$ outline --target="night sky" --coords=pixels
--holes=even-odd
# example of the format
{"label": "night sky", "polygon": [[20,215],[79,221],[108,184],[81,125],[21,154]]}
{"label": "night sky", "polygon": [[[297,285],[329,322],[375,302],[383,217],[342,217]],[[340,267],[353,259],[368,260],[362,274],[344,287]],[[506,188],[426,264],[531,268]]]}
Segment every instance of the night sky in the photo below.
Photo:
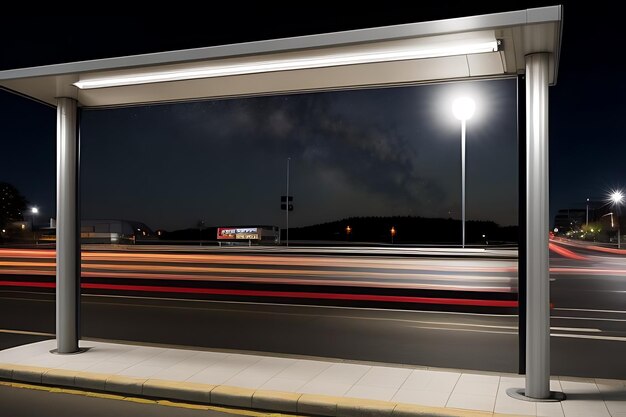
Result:
{"label": "night sky", "polygon": [[[154,228],[193,228],[199,219],[210,225],[260,223],[280,225],[283,214],[278,208],[280,194],[284,194],[286,157],[292,157],[292,190],[295,197],[294,226],[362,215],[415,215],[458,218],[460,209],[459,123],[449,115],[449,95],[458,87],[481,91],[481,113],[468,126],[467,206],[469,219],[490,219],[504,225],[517,224],[515,88],[514,80],[454,84],[224,100],[172,105],[83,112],[82,137],[83,218],[124,218],[142,221]],[[268,8],[211,18],[172,16],[155,19],[127,16],[87,18],[68,17],[6,17],[0,33],[4,41],[0,69],[308,34],[526,8],[553,2],[508,2],[495,7],[478,3],[429,2],[420,10],[382,10],[374,13],[339,16],[323,10],[282,10],[293,19],[280,19]],[[566,2],[562,53],[558,85],[550,89],[551,212],[568,207],[583,207],[586,197],[601,199],[607,189],[626,186],[626,164],[621,161],[626,145],[620,122],[626,112],[623,102],[626,86],[614,47],[621,35],[616,14],[607,14],[607,8]],[[41,207],[41,219],[55,215],[55,110],[0,91],[0,180],[15,184],[32,203]]]}
{"label": "night sky", "polygon": [[85,218],[137,218],[154,227],[173,229],[193,226],[200,219],[211,225],[263,224],[281,225],[285,214],[279,210],[280,196],[286,194],[286,160],[290,158],[290,191],[296,207],[291,217],[291,226],[303,226],[355,216],[417,215],[431,217],[460,217],[460,122],[453,117],[450,108],[454,96],[470,94],[479,101],[480,112],[469,122],[467,160],[467,218],[495,221],[505,225],[517,223],[516,88],[516,79],[479,82],[235,99],[84,112],[82,122],[83,213]]}

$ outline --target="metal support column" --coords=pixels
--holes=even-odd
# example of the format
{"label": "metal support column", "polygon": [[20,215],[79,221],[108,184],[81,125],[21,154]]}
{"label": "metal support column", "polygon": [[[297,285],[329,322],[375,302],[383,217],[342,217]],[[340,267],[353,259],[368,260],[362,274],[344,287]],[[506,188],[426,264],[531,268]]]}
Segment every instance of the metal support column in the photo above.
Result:
{"label": "metal support column", "polygon": [[526,246],[527,295],[526,340],[526,390],[514,390],[508,391],[511,396],[520,396],[529,401],[552,401],[562,399],[562,393],[550,393],[550,349],[549,264],[548,236],[549,230],[549,175],[548,108],[549,56],[548,52],[526,55],[526,193],[527,197],[526,212],[527,239]]}
{"label": "metal support column", "polygon": [[79,352],[78,342],[79,336],[80,279],[80,217],[78,207],[78,178],[79,150],[77,134],[77,101],[71,98],[58,98],[57,106],[57,211],[56,234],[56,321],[57,353],[64,354]]}

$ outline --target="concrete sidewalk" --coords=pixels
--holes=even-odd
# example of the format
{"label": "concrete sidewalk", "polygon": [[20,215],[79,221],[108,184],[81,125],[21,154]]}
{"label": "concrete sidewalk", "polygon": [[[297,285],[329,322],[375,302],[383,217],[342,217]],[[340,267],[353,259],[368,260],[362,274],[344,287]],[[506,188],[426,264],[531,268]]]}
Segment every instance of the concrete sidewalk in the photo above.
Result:
{"label": "concrete sidewalk", "polygon": [[0,351],[0,379],[34,383],[229,406],[325,416],[488,416],[509,415],[573,417],[626,417],[626,381],[561,377],[553,377],[551,389],[565,392],[569,399],[560,403],[538,403],[516,400],[507,396],[505,389],[524,386],[524,378],[513,374],[484,373],[456,370],[359,363],[337,360],[205,350],[194,350],[89,341],[81,341],[81,347],[90,348],[87,352],[75,355],[57,355],[49,352],[57,346],[54,340],[40,342]]}

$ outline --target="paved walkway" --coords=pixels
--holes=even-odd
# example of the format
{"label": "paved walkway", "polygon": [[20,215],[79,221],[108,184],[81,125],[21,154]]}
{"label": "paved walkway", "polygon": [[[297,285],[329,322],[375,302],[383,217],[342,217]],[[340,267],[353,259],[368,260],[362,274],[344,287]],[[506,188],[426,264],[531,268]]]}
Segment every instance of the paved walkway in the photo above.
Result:
{"label": "paved walkway", "polygon": [[0,351],[0,378],[5,379],[148,396],[305,414],[351,416],[380,415],[487,416],[504,414],[559,417],[626,417],[626,381],[557,377],[552,378],[552,389],[565,392],[569,399],[560,403],[538,403],[516,400],[506,395],[506,388],[523,387],[524,379],[517,375],[390,365],[368,364],[334,360],[238,353],[223,351],[180,349],[89,341],[82,341],[80,346],[90,348],[87,352],[76,355],[58,355],[48,352],[56,347],[54,339]]}

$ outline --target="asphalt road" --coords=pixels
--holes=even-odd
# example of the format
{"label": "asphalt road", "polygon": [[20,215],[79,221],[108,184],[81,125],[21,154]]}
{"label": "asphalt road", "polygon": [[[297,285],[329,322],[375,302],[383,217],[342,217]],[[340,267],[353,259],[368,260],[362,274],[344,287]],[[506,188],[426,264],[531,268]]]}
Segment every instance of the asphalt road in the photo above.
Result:
{"label": "asphalt road", "polygon": [[[60,392],[54,392],[25,388],[18,388],[0,385],[0,393],[1,415],[9,417],[65,417],[69,416],[76,417],[137,417],[222,417],[241,416],[242,414],[209,410],[197,410],[185,408],[168,406],[153,403],[147,404],[124,400],[90,396],[79,394],[71,394]],[[270,416],[276,416],[276,414],[256,412],[257,417]]]}
{"label": "asphalt road", "polygon": [[[92,290],[83,296],[82,329],[85,337],[191,346],[323,356],[372,361],[513,372],[517,371],[517,316],[498,306],[466,306],[434,304],[359,301],[359,305],[301,305],[302,299],[251,297],[239,296],[232,300],[216,300],[213,295],[104,290]],[[552,374],[621,378],[626,378],[624,355],[626,344],[626,262],[620,253],[599,253],[591,249],[560,245],[566,251],[554,252],[552,259]],[[47,287],[4,287],[0,293],[0,348],[52,337],[54,332],[54,296]],[[447,267],[445,280],[457,280],[452,285],[464,286],[467,281],[482,281],[486,277],[510,280],[510,271],[492,271],[489,262],[495,262],[498,269],[507,259],[472,258],[435,259],[431,257],[411,258],[415,269]],[[511,296],[511,290],[493,292],[449,289],[445,292],[412,293],[416,298],[463,299],[482,299],[489,302]],[[484,267],[488,268],[464,275],[467,267]],[[367,295],[380,294],[381,289],[370,289],[359,292]],[[372,272],[361,264],[351,267],[359,271]],[[351,287],[335,293],[345,294],[357,291]],[[432,273],[420,274],[415,279],[420,282]],[[336,291],[330,286],[324,286],[328,294]]]}

